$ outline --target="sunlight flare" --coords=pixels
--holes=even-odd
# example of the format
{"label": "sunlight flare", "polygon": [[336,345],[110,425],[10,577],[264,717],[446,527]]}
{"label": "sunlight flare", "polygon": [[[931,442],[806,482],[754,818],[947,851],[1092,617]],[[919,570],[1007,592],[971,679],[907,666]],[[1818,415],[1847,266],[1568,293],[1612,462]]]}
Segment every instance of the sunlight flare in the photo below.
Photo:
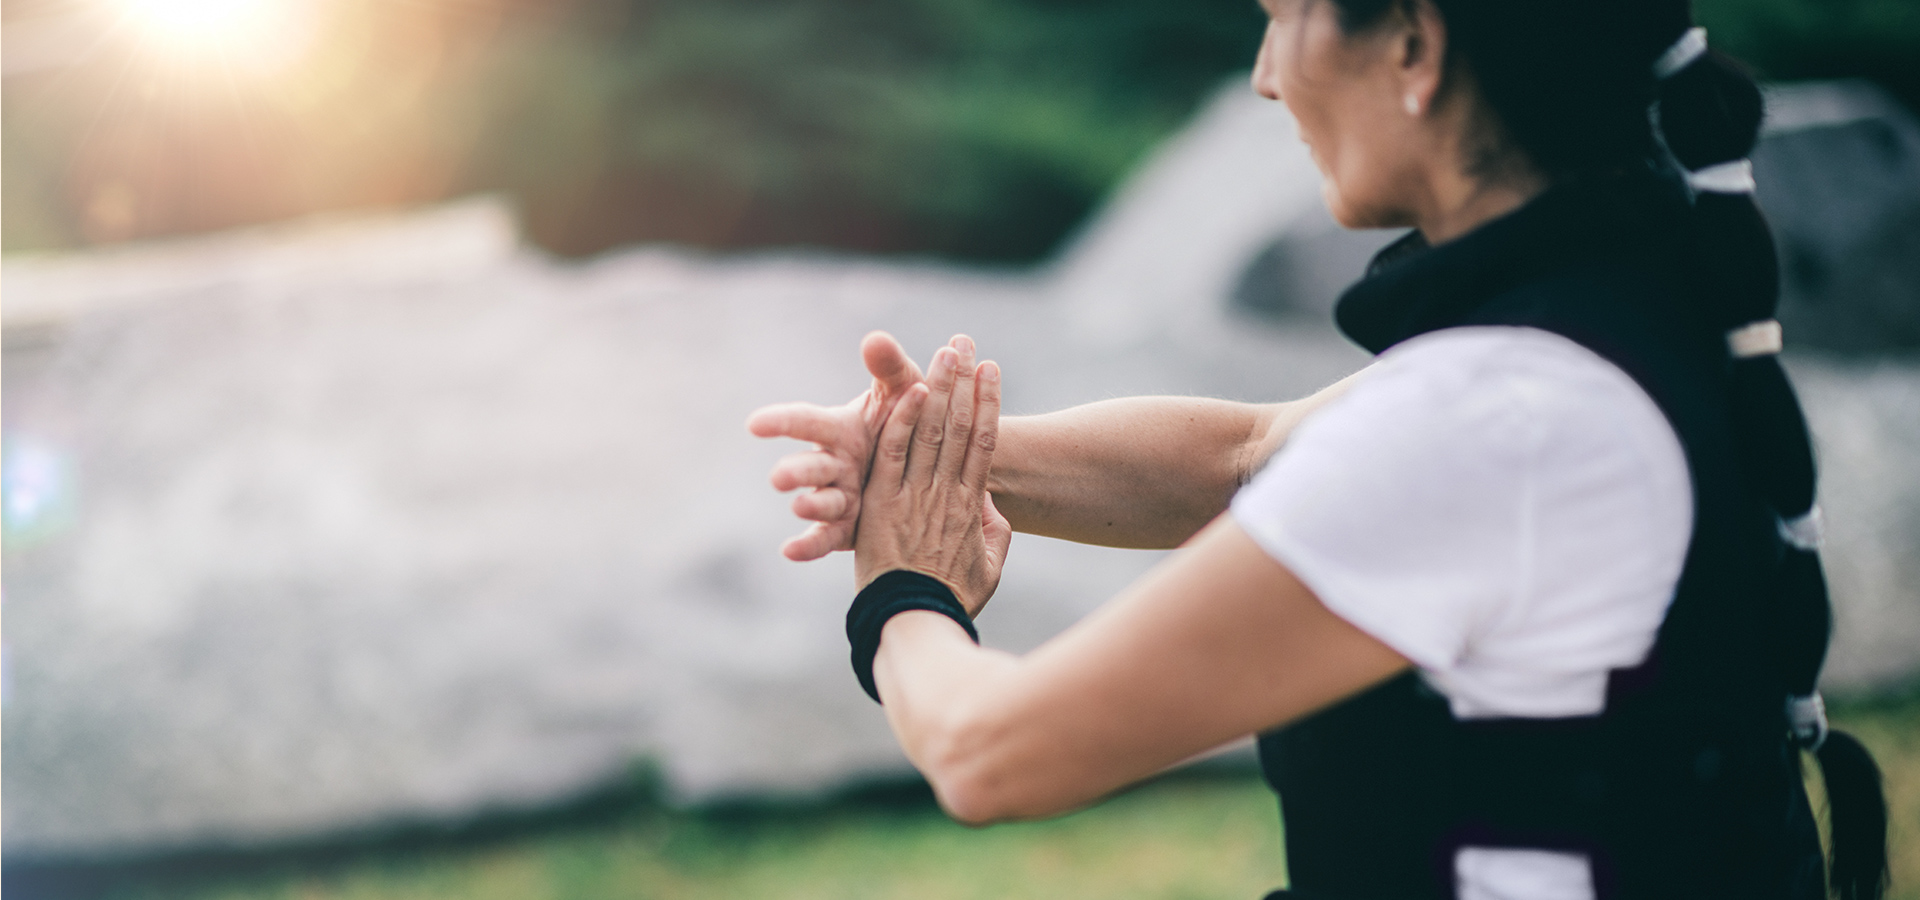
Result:
{"label": "sunlight flare", "polygon": [[132,35],[159,55],[181,62],[241,64],[251,68],[273,68],[291,61],[304,49],[311,27],[311,0],[108,0]]}

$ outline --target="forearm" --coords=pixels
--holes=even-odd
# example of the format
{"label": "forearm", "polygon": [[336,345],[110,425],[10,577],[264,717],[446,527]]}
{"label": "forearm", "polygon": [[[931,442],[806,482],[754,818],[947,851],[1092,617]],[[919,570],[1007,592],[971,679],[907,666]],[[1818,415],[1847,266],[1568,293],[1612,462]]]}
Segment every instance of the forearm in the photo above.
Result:
{"label": "forearm", "polygon": [[1114,547],[1165,548],[1179,545],[1224,510],[1231,497],[1283,442],[1300,419],[1345,389],[1352,377],[1305,399],[1275,404],[1252,404],[1188,397],[1142,397],[1103,401],[1044,415],[1003,418],[989,485],[996,505],[1018,531]]}
{"label": "forearm", "polygon": [[943,807],[957,820],[978,825],[993,817],[980,807],[979,790],[970,784],[975,767],[967,764],[964,744],[976,741],[981,701],[1003,693],[1020,662],[1009,654],[975,645],[955,623],[935,613],[916,611],[899,614],[887,622],[872,670],[889,724],[910,761],[927,777]]}
{"label": "forearm", "polygon": [[916,610],[895,615],[885,625],[872,671],[891,727],[948,812],[971,824],[1059,815],[1236,738],[1286,724],[1407,669],[1409,660],[1326,608],[1292,572],[1224,517],[1114,598],[1029,654],[1017,657],[975,645],[957,623],[937,613]]}
{"label": "forearm", "polygon": [[1035,675],[1027,659],[974,644],[955,623],[936,613],[913,611],[894,616],[886,625],[873,670],[889,724],[907,757],[927,779],[943,809],[956,820],[971,825],[1056,816],[1083,807],[1116,788],[1160,770],[1159,764],[1121,766],[1115,774],[1111,750],[1094,738],[1108,729],[1087,727],[1074,712],[1051,708],[1036,692]]}
{"label": "forearm", "polygon": [[[1046,685],[1047,676],[1034,671],[1029,659],[974,644],[955,623],[936,613],[912,610],[888,621],[873,670],[889,724],[909,760],[927,779],[943,809],[956,820],[969,825],[1052,817],[1082,808],[1110,792],[1193,756],[1191,752],[1159,753],[1123,739],[1131,720],[1060,700],[1077,692],[1077,686]],[[1158,736],[1151,744],[1184,738],[1179,734]]]}
{"label": "forearm", "polygon": [[1107,546],[1158,548],[1176,546],[1220,512],[1254,466],[1257,443],[1281,411],[1281,405],[1257,405],[1188,397],[1140,397],[1103,401],[1044,415],[1004,419],[989,484],[997,507],[1019,531]]}

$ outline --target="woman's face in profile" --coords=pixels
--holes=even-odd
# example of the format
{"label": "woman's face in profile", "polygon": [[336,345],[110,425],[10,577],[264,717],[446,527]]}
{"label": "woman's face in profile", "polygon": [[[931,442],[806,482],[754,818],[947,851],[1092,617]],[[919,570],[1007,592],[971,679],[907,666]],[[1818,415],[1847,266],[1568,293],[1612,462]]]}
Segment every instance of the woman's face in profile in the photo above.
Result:
{"label": "woman's face in profile", "polygon": [[1263,97],[1284,102],[1298,122],[1299,130],[1325,180],[1322,193],[1335,219],[1348,228],[1373,228],[1412,225],[1410,210],[1419,187],[1416,165],[1432,136],[1419,127],[1420,117],[1408,112],[1398,64],[1407,32],[1390,11],[1381,23],[1351,34],[1342,29],[1335,5],[1327,0],[1261,0],[1269,21],[1253,75],[1253,87]]}

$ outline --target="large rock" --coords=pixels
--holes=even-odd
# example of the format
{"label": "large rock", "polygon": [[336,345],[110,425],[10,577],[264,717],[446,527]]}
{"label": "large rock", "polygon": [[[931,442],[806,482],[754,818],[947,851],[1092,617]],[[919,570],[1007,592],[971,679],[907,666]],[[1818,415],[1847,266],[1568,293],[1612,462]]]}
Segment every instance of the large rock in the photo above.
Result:
{"label": "large rock", "polygon": [[1820,474],[1820,502],[1828,525],[1823,559],[1835,608],[1835,634],[1822,678],[1825,686],[1843,693],[1910,684],[1920,671],[1920,358],[1847,359],[1826,354],[1788,354],[1787,367],[1809,417]]}
{"label": "large rock", "polygon": [[1768,91],[1769,127],[1753,155],[1760,204],[1774,225],[1782,262],[1782,304],[1779,316],[1793,345],[1845,353],[1920,352],[1920,123],[1892,97],[1868,82],[1844,81],[1781,86]]}
{"label": "large rock", "polygon": [[[791,565],[776,550],[795,524],[763,478],[784,447],[748,439],[739,423],[758,404],[797,397],[837,402],[863,387],[853,350],[865,330],[887,327],[921,355],[962,329],[1005,365],[1010,411],[1037,411],[1124,393],[1191,392],[1258,400],[1303,395],[1366,362],[1319,317],[1260,318],[1227,302],[1277,234],[1328,235],[1315,176],[1284,112],[1239,88],[1226,93],[1137,177],[1054,265],[1024,274],[791,253],[722,258],[651,248],[563,266],[522,249],[504,209],[485,200],[392,219],[324,223],[69,257],[7,260],[5,271],[5,568],[10,686],[4,709],[6,857],[12,862],[288,840],[389,822],[545,803],[614,779],[637,759],[657,762],[680,799],[814,791],[906,770],[880,715],[847,673],[839,619],[851,583],[848,559]],[[1920,509],[1920,370],[1905,362],[1796,359],[1823,442],[1841,628],[1832,674],[1858,686],[1915,670]],[[1022,536],[982,629],[989,644],[1022,650],[1064,627],[1157,558]]]}

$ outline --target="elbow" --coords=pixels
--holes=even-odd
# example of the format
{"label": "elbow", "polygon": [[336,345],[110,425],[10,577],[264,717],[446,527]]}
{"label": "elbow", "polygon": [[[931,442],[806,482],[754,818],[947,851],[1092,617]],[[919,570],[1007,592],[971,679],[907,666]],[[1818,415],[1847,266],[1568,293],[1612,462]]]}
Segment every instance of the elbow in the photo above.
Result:
{"label": "elbow", "polygon": [[1024,816],[1015,801],[1017,787],[1004,766],[997,763],[998,755],[990,726],[973,716],[950,715],[930,734],[919,764],[944,811],[953,819],[970,827],[980,827]]}
{"label": "elbow", "polygon": [[972,829],[1023,817],[1010,801],[998,783],[972,770],[926,778],[933,783],[933,794],[941,803],[941,810],[947,810],[947,816]]}
{"label": "elbow", "polygon": [[963,825],[975,828],[991,825],[1012,818],[999,809],[997,798],[975,780],[963,779],[932,780],[937,800],[948,816]]}
{"label": "elbow", "polygon": [[1227,463],[1231,485],[1230,493],[1248,484],[1266,463],[1279,444],[1273,433],[1278,419],[1278,412],[1268,407],[1255,417],[1239,444],[1232,449],[1231,458]]}

